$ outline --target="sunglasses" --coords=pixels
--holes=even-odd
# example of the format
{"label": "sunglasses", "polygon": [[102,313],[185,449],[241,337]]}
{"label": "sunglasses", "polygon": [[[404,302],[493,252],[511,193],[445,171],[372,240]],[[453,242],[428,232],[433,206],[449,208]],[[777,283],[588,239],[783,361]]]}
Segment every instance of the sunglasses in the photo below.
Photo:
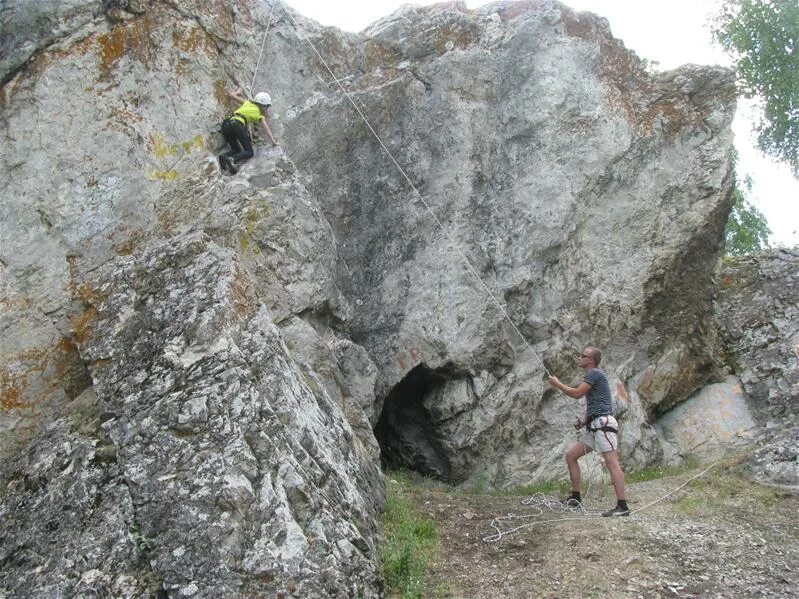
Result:
{"label": "sunglasses", "polygon": [[591,356],[584,354],[582,354],[578,357],[583,358],[591,358]]}

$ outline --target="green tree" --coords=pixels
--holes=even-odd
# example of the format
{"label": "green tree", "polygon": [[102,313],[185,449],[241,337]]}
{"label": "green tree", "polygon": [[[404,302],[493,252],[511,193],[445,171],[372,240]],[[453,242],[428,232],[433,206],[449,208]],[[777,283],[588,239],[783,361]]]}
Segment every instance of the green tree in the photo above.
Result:
{"label": "green tree", "polygon": [[[725,253],[729,255],[741,255],[753,253],[768,246],[768,239],[771,233],[764,215],[746,199],[745,193],[737,187],[734,191],[735,201],[725,228]],[[745,184],[746,189],[751,189],[751,181],[748,177]]]}
{"label": "green tree", "polygon": [[724,0],[713,25],[713,35],[733,60],[740,90],[743,97],[760,99],[762,114],[756,126],[759,146],[764,153],[789,164],[795,176],[799,176],[799,2],[795,0]]}

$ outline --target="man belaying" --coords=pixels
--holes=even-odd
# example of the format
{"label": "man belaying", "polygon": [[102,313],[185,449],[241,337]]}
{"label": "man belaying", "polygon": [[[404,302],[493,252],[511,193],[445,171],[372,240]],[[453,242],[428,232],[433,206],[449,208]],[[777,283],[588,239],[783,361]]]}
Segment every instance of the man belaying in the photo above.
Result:
{"label": "man belaying", "polygon": [[618,444],[618,424],[613,415],[613,407],[609,383],[606,374],[598,368],[601,358],[601,353],[597,348],[588,346],[584,349],[578,359],[578,364],[584,371],[583,381],[576,387],[571,387],[564,384],[554,375],[549,378],[550,384],[572,398],[577,399],[586,396],[586,410],[584,420],[577,418],[573,426],[578,430],[584,426],[586,430],[579,441],[574,444],[565,454],[572,490],[571,494],[564,502],[567,507],[579,507],[581,503],[581,473],[578,459],[594,450],[601,452],[610,475],[618,504],[613,508],[601,514],[606,517],[617,516],[629,516],[630,512],[625,499],[625,485],[624,474],[620,466],[617,452]]}
{"label": "man belaying", "polygon": [[225,152],[218,157],[221,168],[235,174],[238,170],[238,164],[251,158],[254,154],[249,126],[260,123],[272,144],[277,145],[268,123],[269,111],[271,104],[271,96],[265,92],[258,92],[252,101],[247,99],[240,88],[228,92],[229,97],[241,104],[222,124],[221,132],[230,147],[229,151]]}

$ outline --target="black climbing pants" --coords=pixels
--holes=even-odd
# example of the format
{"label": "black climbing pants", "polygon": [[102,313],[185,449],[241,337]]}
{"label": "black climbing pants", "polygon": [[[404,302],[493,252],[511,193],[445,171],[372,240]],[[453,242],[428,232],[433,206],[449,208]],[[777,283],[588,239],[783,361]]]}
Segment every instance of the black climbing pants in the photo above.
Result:
{"label": "black climbing pants", "polygon": [[223,154],[237,163],[252,158],[254,154],[252,142],[246,126],[236,119],[228,119],[223,122],[221,130],[223,136],[230,147],[230,151]]}

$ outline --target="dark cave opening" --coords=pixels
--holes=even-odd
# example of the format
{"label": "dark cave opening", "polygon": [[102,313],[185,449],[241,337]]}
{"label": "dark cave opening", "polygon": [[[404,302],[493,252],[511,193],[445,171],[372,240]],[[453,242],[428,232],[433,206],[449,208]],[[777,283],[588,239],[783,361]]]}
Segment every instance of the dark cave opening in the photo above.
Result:
{"label": "dark cave opening", "polygon": [[449,456],[442,443],[437,421],[430,409],[435,403],[438,393],[452,377],[447,368],[432,370],[423,363],[414,368],[391,390],[386,399],[374,433],[381,449],[381,461],[384,469],[395,469],[410,470],[448,482],[451,477],[451,466]]}

